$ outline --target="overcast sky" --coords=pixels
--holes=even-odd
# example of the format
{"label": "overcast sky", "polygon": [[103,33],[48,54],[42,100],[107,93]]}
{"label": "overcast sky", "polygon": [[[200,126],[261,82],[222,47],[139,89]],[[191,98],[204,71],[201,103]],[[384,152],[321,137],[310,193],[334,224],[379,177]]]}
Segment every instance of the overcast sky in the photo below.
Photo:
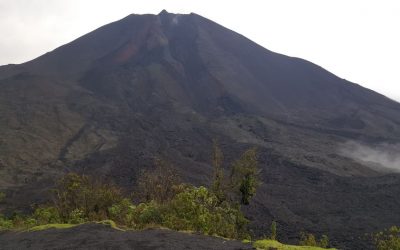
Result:
{"label": "overcast sky", "polygon": [[217,22],[246,36],[261,45],[276,52],[309,60],[325,68],[338,76],[372,89],[400,101],[400,0],[277,0],[273,1],[265,0],[141,0],[114,0],[110,1],[94,0],[0,0],[0,65],[25,62],[68,42],[98,27],[121,18],[132,13],[158,13],[163,9],[176,13],[187,13],[194,12]]}

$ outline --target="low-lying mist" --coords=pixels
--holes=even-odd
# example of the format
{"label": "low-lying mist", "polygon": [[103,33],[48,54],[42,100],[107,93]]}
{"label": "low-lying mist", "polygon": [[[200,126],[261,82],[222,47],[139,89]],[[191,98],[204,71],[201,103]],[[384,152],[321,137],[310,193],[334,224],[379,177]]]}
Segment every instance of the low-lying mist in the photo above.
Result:
{"label": "low-lying mist", "polygon": [[354,141],[350,141],[341,145],[339,151],[341,155],[351,158],[354,160],[377,170],[382,170],[396,172],[400,172],[400,144],[393,144],[383,143],[372,146],[363,144]]}

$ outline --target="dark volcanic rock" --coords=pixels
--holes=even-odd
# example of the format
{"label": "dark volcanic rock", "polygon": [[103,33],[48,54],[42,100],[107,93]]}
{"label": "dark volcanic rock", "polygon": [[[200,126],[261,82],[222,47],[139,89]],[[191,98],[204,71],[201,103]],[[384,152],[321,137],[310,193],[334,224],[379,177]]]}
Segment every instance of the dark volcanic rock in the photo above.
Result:
{"label": "dark volcanic rock", "polygon": [[221,250],[248,250],[253,249],[250,245],[241,243],[240,241],[226,240],[219,238],[187,233],[183,233],[167,230],[156,229],[139,231],[121,231],[113,229],[108,226],[97,224],[87,224],[67,229],[50,229],[41,231],[29,232],[0,232],[0,250],[23,250],[27,249],[34,250],[103,250],[111,249],[116,250],[176,250],[191,249],[196,250],[200,249]]}
{"label": "dark volcanic rock", "polygon": [[242,36],[196,14],[180,15],[163,12],[158,15],[130,15],[121,20],[104,26],[76,40],[27,63],[0,67],[0,189],[8,191],[7,207],[25,208],[29,203],[42,201],[53,180],[71,170],[110,178],[122,186],[133,187],[138,170],[151,166],[155,156],[162,155],[174,163],[184,179],[195,184],[208,184],[211,171],[210,161],[212,138],[218,138],[225,154],[225,165],[250,146],[258,146],[264,182],[258,195],[246,212],[252,220],[255,235],[263,235],[267,231],[272,220],[277,220],[280,228],[289,241],[295,241],[301,230],[322,234],[327,233],[336,245],[343,248],[357,249],[364,234],[400,223],[399,203],[400,177],[395,174],[389,175],[359,163],[341,154],[341,146],[350,140],[368,145],[400,142],[400,104],[372,91],[340,78],[307,61],[274,53],[256,44]]}

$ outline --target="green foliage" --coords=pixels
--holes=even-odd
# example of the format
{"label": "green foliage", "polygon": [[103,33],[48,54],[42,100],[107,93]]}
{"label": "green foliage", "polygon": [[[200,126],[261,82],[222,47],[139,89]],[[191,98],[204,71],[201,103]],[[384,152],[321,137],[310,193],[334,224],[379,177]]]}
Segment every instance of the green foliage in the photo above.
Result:
{"label": "green foliage", "polygon": [[400,248],[400,227],[392,226],[392,227],[388,229],[378,233],[374,235],[374,239],[376,246],[377,250],[399,250]]}
{"label": "green foliage", "polygon": [[133,214],[135,207],[129,199],[125,198],[120,201],[120,202],[113,205],[108,209],[109,215],[110,218],[120,224],[129,225],[133,224],[132,223],[133,218]]}
{"label": "green foliage", "polygon": [[320,240],[319,242],[319,246],[323,248],[327,248],[329,245],[329,239],[327,235],[322,235]]}
{"label": "green foliage", "polygon": [[300,234],[300,238],[299,245],[306,246],[316,246],[318,245],[314,235],[310,233],[301,232]]}
{"label": "green foliage", "polygon": [[13,224],[12,220],[8,219],[2,215],[0,213],[0,230],[7,230],[13,228]]}
{"label": "green foliage", "polygon": [[[253,247],[257,248],[258,249],[269,249],[288,250],[323,250],[326,248],[323,248],[315,246],[303,246],[289,245],[283,244],[277,241],[273,240],[269,240],[264,239],[266,240],[259,240],[253,243]],[[333,248],[329,249],[332,250],[336,250]]]}
{"label": "green foliage", "polygon": [[32,227],[27,231],[37,231],[51,229],[51,228],[62,229],[70,228],[75,226],[78,224],[44,224],[46,225],[41,225]]}
{"label": "green foliage", "polygon": [[55,190],[55,195],[54,204],[58,211],[59,215],[64,222],[76,221],[78,223],[84,220],[103,220],[108,218],[108,208],[121,201],[123,197],[120,189],[113,185],[108,183],[104,183],[95,180],[87,176],[83,176],[72,173],[70,173],[60,180]]}
{"label": "green foliage", "polygon": [[313,234],[309,233],[301,232],[300,234],[300,238],[299,245],[306,246],[317,246],[323,248],[327,248],[329,245],[329,239],[327,235],[322,235],[319,241],[317,240]]}
{"label": "green foliage", "polygon": [[61,219],[58,210],[54,207],[40,207],[34,210],[33,218],[37,221],[37,224],[41,225],[45,224],[49,224],[60,223],[61,221]]}
{"label": "green foliage", "polygon": [[258,165],[257,152],[255,147],[244,152],[240,158],[236,161],[234,163],[232,168],[231,181],[234,190],[238,190],[240,194],[241,198],[240,199],[240,203],[244,205],[248,205],[251,198],[255,195],[257,187],[261,184],[259,179],[260,171]]}
{"label": "green foliage", "polygon": [[142,229],[146,227],[155,225],[167,227],[176,230],[185,230],[201,232],[205,234],[214,235],[218,235],[231,238],[247,238],[246,227],[248,222],[238,208],[232,206],[226,202],[221,203],[213,192],[204,187],[185,187],[185,189],[174,197],[170,202],[160,204],[153,200],[136,206],[126,199],[110,207],[109,212],[110,218],[128,227],[138,229]]}
{"label": "green foliage", "polygon": [[245,238],[249,235],[246,234],[246,226],[248,222],[238,208],[233,207],[227,202],[220,203],[216,195],[204,187],[199,187],[197,188],[190,188],[175,197],[167,209],[167,213],[164,217],[165,221],[164,225],[170,228],[178,230],[191,230],[201,232],[210,235],[214,235],[214,234],[230,238]]}
{"label": "green foliage", "polygon": [[276,221],[273,221],[271,225],[271,234],[270,239],[272,240],[276,240],[277,236],[277,226]]}
{"label": "green foliage", "polygon": [[177,188],[180,183],[179,177],[174,168],[171,164],[165,161],[160,159],[156,159],[155,164],[155,168],[147,170],[141,172],[141,174],[138,178],[138,183],[136,193],[140,201],[144,202],[148,202],[153,200],[159,203],[164,203],[170,201],[179,191]]}
{"label": "green foliage", "polygon": [[151,201],[147,203],[142,203],[137,206],[136,207],[133,214],[133,226],[139,229],[141,229],[149,225],[163,225],[162,210],[163,210],[161,205],[160,205],[154,201]]}
{"label": "green foliage", "polygon": [[84,211],[78,208],[77,208],[73,210],[72,210],[69,215],[68,218],[68,223],[71,224],[80,224],[85,222],[89,220],[88,219],[85,215]]}
{"label": "green foliage", "polygon": [[[129,199],[123,197],[122,192],[113,185],[99,182],[88,177],[75,174],[69,174],[62,178],[55,189],[54,206],[38,206],[30,217],[16,214],[10,220],[0,216],[0,229],[25,229],[40,230],[57,225],[66,225],[79,224],[91,221],[104,221],[112,220],[126,228],[141,229],[154,226],[162,226],[177,230],[195,231],[210,235],[217,235],[230,238],[238,238],[242,239],[249,238],[247,231],[248,220],[243,215],[238,204],[222,200],[213,192],[204,187],[194,187],[183,184],[176,184],[175,174],[169,174],[163,170],[157,170],[157,177],[147,184],[156,185],[155,187],[147,186],[154,189],[150,193],[150,200],[136,205]],[[168,186],[169,194],[155,194],[164,185]],[[168,176],[160,176],[165,172]],[[149,172],[147,178],[151,177]]]}

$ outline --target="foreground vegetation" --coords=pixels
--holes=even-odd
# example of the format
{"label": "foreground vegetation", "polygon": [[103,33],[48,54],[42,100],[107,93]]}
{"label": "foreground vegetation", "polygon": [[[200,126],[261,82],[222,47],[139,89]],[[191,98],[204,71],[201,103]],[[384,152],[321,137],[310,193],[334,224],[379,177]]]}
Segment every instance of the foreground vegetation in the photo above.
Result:
{"label": "foreground vegetation", "polygon": [[393,227],[378,233],[373,236],[373,237],[375,241],[377,250],[400,250],[400,227],[393,226]]}
{"label": "foreground vegetation", "polygon": [[[322,250],[327,248],[323,248],[315,246],[301,246],[289,245],[283,244],[275,240],[266,239],[264,240],[259,240],[255,242],[254,242],[253,246],[258,249],[271,249],[271,248],[279,250]],[[334,248],[329,248],[332,250],[334,250]]]}
{"label": "foreground vegetation", "polygon": [[[52,202],[35,207],[31,215],[15,213],[8,217],[0,216],[0,229],[33,230],[38,230],[51,227],[68,227],[85,222],[111,220],[116,222],[120,228],[141,229],[148,227],[159,226],[177,230],[194,231],[209,235],[218,235],[224,237],[242,239],[249,238],[247,227],[248,221],[241,211],[241,205],[247,205],[255,193],[258,182],[258,172],[256,149],[248,149],[241,157],[232,164],[230,178],[224,178],[221,171],[222,153],[215,144],[213,160],[215,171],[214,178],[211,189],[202,186],[196,187],[181,182],[173,167],[165,161],[157,160],[154,168],[143,172],[139,176],[133,195],[129,195],[112,183],[107,182],[87,176],[70,173],[58,181],[52,196]],[[2,194],[0,198],[4,198]]]}
{"label": "foreground vegetation", "polygon": [[[156,160],[154,168],[141,172],[137,179],[133,194],[129,194],[111,183],[88,176],[70,173],[59,180],[52,193],[52,202],[34,207],[33,212],[29,215],[17,213],[12,214],[7,217],[0,214],[0,229],[33,231],[54,228],[69,228],[87,222],[105,223],[116,229],[142,229],[150,227],[165,227],[175,230],[199,232],[208,235],[215,235],[235,239],[244,239],[250,242],[250,235],[247,227],[249,222],[242,213],[241,207],[248,205],[254,195],[260,182],[256,149],[250,149],[244,152],[241,157],[232,163],[227,176],[227,169],[223,168],[223,153],[215,142],[213,150],[212,163],[214,167],[214,171],[212,184],[208,188],[203,186],[197,187],[181,182],[172,165],[164,161]],[[311,234],[301,233],[300,246],[286,245],[277,241],[277,223],[273,221],[269,239],[254,241],[253,246],[262,249],[274,248],[279,249],[326,249],[329,245],[328,237],[324,235],[318,240]],[[398,239],[398,233],[393,227],[390,231],[391,237],[382,232],[375,237],[379,250],[392,249]],[[0,201],[4,198],[4,194],[0,192]]]}

